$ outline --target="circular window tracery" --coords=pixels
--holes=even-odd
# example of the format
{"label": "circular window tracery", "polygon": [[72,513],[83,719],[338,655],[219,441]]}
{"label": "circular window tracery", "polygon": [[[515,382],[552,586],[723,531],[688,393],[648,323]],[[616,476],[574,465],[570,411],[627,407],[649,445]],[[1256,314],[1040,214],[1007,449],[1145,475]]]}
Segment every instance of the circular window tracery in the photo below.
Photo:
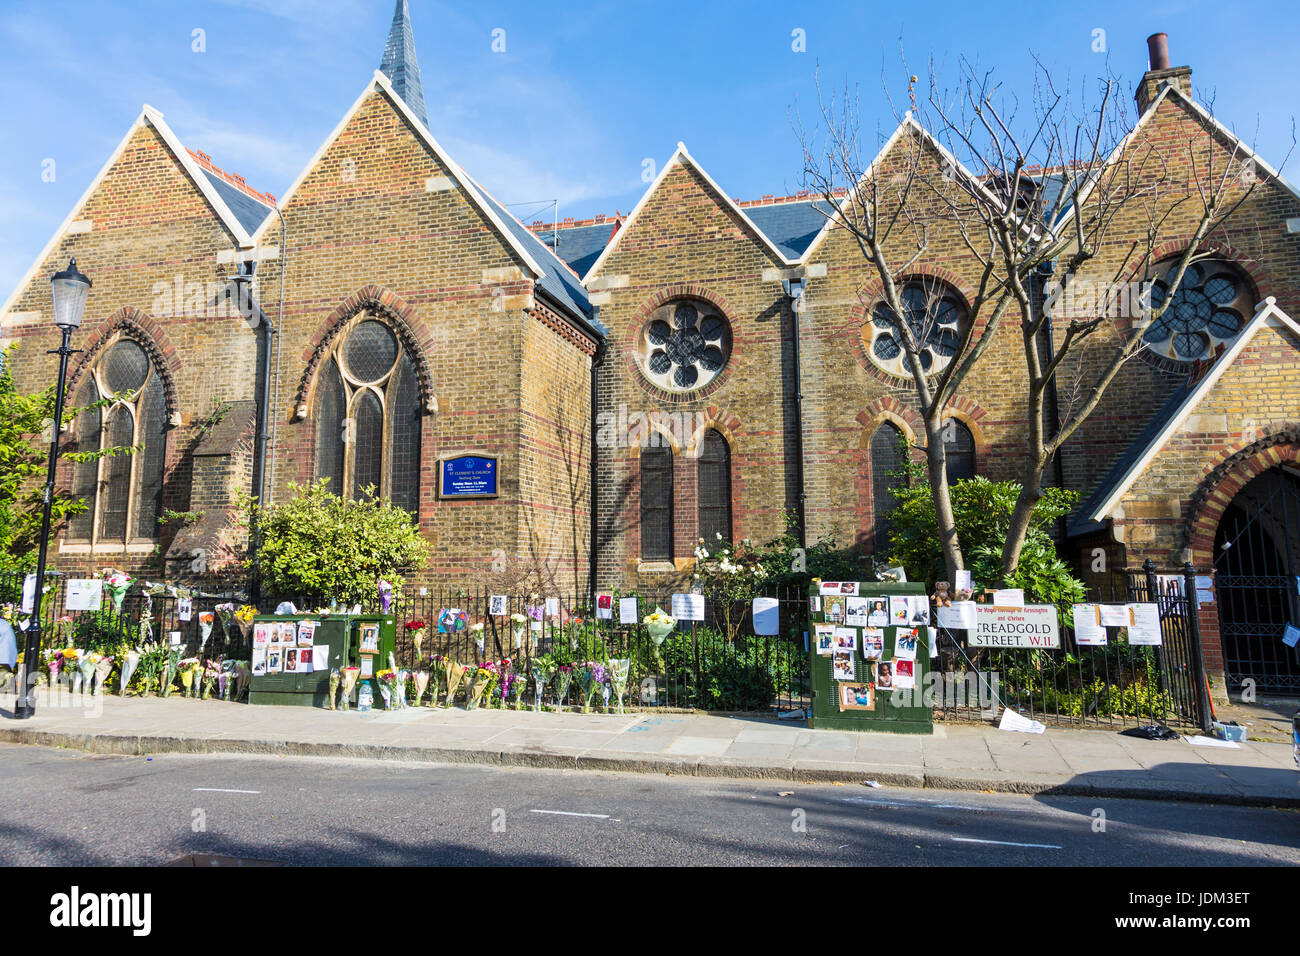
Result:
{"label": "circular window tracery", "polygon": [[652,383],[669,391],[686,392],[702,387],[714,379],[725,366],[731,351],[731,334],[729,324],[711,304],[698,300],[675,300],[660,307],[648,320],[642,333],[639,349],[641,364],[647,377]]}
{"label": "circular window tracery", "polygon": [[[957,352],[962,327],[967,318],[967,309],[961,297],[954,289],[939,281],[915,279],[905,282],[899,294],[904,311],[904,320],[921,346],[920,360],[923,371],[928,374],[942,370]],[[872,310],[870,320],[861,326],[864,346],[873,363],[892,375],[909,376],[911,372],[899,334],[898,323],[892,308],[881,300]]]}
{"label": "circular window tracery", "polygon": [[1160,277],[1153,282],[1150,297],[1153,310],[1169,303],[1160,318],[1150,323],[1142,333],[1145,346],[1156,354],[1175,361],[1188,362],[1208,357],[1220,346],[1230,341],[1241,331],[1254,305],[1254,291],[1244,275],[1230,262],[1214,260],[1197,263],[1188,267],[1178,288],[1170,301],[1169,285],[1177,270],[1179,256],[1158,264],[1155,271]]}

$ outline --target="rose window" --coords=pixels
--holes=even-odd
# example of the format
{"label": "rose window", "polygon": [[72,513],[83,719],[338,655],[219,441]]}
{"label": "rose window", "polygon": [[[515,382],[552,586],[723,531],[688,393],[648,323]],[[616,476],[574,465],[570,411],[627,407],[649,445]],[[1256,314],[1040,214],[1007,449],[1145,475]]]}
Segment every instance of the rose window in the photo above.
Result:
{"label": "rose window", "polygon": [[1169,301],[1169,285],[1177,270],[1177,259],[1155,267],[1162,278],[1155,280],[1151,289],[1151,304],[1154,311],[1169,302],[1162,316],[1149,324],[1143,333],[1145,345],[1153,352],[1166,358],[1184,362],[1209,357],[1218,346],[1231,340],[1240,332],[1253,307],[1253,292],[1245,278],[1230,263],[1213,261],[1189,265],[1177,290]]}
{"label": "rose window", "polygon": [[650,382],[671,391],[689,391],[705,385],[714,379],[726,364],[731,349],[731,338],[729,324],[710,304],[695,300],[671,302],[657,310],[644,328],[639,350],[644,371]]}
{"label": "rose window", "polygon": [[[967,316],[966,307],[956,291],[942,284],[914,280],[906,282],[899,293],[904,310],[904,319],[921,348],[919,357],[923,371],[928,374],[943,369],[956,353],[963,324]],[[894,312],[886,302],[879,302],[872,311],[871,320],[863,325],[862,332],[865,347],[873,362],[885,371],[901,376],[911,375]]]}

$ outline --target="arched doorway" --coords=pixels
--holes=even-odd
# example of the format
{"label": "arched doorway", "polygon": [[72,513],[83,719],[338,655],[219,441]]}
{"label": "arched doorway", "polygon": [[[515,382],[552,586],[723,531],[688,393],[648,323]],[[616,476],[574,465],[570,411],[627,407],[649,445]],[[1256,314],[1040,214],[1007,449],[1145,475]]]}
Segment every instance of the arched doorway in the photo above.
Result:
{"label": "arched doorway", "polygon": [[1288,622],[1300,626],[1300,469],[1288,463],[1260,473],[1238,492],[1220,518],[1214,544],[1215,579],[1226,680],[1233,690],[1249,679],[1260,691],[1292,693],[1300,689],[1300,647],[1290,649],[1281,641]]}

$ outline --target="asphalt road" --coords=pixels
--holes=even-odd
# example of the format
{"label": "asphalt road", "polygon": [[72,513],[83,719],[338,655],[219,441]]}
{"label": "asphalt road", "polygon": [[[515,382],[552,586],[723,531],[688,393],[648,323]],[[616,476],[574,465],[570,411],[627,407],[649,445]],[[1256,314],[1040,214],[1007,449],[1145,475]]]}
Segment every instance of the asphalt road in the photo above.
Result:
{"label": "asphalt road", "polygon": [[313,758],[192,756],[114,757],[0,744],[0,863],[8,865],[157,865],[193,854],[211,854],[297,865],[648,865],[797,865],[1224,866],[1300,864],[1300,812],[1167,802],[1043,797],[563,771],[349,761]]}

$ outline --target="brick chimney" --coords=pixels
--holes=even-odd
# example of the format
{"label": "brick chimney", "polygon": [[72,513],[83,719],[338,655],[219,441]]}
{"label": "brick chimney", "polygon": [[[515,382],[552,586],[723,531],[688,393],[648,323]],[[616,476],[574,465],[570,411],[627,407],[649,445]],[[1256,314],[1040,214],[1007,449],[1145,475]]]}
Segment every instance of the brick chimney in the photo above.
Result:
{"label": "brick chimney", "polygon": [[1158,95],[1161,85],[1167,81],[1189,95],[1191,94],[1191,68],[1187,66],[1170,67],[1167,34],[1162,32],[1150,36],[1147,40],[1149,55],[1149,68],[1142,78],[1135,95],[1139,115],[1145,112],[1148,106]]}

